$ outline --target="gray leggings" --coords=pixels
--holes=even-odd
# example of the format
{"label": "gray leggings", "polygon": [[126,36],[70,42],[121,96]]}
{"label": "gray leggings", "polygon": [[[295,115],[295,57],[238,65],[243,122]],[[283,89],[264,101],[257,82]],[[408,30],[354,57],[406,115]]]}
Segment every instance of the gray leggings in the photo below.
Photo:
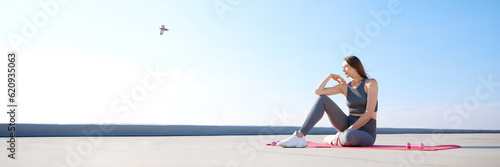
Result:
{"label": "gray leggings", "polygon": [[324,95],[320,95],[320,96],[315,104],[312,108],[308,116],[300,130],[305,136],[321,118],[324,114],[326,112],[328,116],[331,123],[337,131],[341,132],[339,136],[339,143],[343,146],[371,146],[374,144],[376,137],[376,119],[371,119],[363,126],[357,130],[351,129],[346,129],[359,119],[359,117],[352,116],[348,116],[338,107],[336,103],[331,100],[328,96]]}

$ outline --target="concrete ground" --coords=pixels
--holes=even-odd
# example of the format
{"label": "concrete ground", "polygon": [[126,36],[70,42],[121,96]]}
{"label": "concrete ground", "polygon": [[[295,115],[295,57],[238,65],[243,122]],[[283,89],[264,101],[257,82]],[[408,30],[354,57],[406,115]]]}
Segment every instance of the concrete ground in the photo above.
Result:
{"label": "concrete ground", "polygon": [[[417,143],[422,142],[426,145],[441,145],[452,144],[461,145],[462,148],[438,151],[407,151],[351,149],[313,148],[285,148],[268,146],[264,144],[277,140],[284,139],[288,135],[242,136],[181,136],[159,137],[34,137],[16,138],[16,160],[7,157],[9,153],[6,142],[9,138],[0,138],[3,147],[0,152],[0,166],[92,166],[118,166],[122,167],[135,166],[234,166],[288,166],[292,167],[317,166],[333,166],[343,164],[351,166],[484,166],[498,166],[500,162],[500,133],[491,134],[479,133],[477,134],[381,134],[377,136],[376,144],[383,145],[403,145],[407,142]],[[322,142],[324,135],[308,135],[307,140],[317,142]]]}

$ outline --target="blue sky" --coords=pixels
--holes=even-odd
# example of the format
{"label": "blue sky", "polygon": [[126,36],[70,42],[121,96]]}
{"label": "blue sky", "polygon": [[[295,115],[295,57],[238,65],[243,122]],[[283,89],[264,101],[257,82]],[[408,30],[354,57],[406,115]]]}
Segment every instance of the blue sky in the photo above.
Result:
{"label": "blue sky", "polygon": [[[3,54],[15,49],[19,54],[19,105],[18,122],[23,123],[63,123],[173,124],[222,125],[277,125],[300,126],[317,97],[312,92],[322,79],[330,73],[340,74],[346,46],[356,48],[353,53],[361,59],[369,75],[379,82],[379,100],[378,127],[469,129],[500,129],[500,84],[500,72],[497,39],[500,35],[499,1],[313,1],[227,1],[223,0],[195,1],[136,1],[132,2],[110,1],[66,1],[42,0],[37,1],[7,1],[0,7],[2,24],[0,45]],[[342,95],[330,96],[346,112],[345,99]],[[150,71],[158,69],[165,75],[157,81]],[[171,30],[160,36],[158,28],[163,24]],[[330,126],[326,116],[317,126]],[[11,40],[15,36],[26,40],[18,44]],[[36,31],[25,31],[27,24],[32,24]],[[0,117],[0,123],[9,122],[6,114]],[[43,4],[53,4],[47,11]]]}

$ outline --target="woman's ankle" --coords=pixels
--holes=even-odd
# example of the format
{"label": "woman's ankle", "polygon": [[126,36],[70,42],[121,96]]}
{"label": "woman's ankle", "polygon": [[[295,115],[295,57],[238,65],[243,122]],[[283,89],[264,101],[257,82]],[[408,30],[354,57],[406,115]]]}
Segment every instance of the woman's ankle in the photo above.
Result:
{"label": "woman's ankle", "polygon": [[304,136],[306,136],[300,131],[297,132],[297,137],[302,138]]}

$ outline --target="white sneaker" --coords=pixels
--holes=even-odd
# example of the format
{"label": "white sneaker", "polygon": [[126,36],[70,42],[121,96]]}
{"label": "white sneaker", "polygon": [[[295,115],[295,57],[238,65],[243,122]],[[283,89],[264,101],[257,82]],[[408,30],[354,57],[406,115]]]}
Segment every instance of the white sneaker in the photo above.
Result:
{"label": "white sneaker", "polygon": [[335,135],[330,135],[325,137],[324,139],[324,143],[327,144],[333,145],[335,146],[339,145],[338,142],[338,137],[340,134],[340,132],[339,132]]}
{"label": "white sneaker", "polygon": [[288,147],[303,148],[307,146],[307,141],[305,140],[305,136],[304,136],[300,138],[297,135],[297,131],[295,131],[293,135],[290,137],[284,140],[277,143],[276,145],[278,145],[284,147]]}

